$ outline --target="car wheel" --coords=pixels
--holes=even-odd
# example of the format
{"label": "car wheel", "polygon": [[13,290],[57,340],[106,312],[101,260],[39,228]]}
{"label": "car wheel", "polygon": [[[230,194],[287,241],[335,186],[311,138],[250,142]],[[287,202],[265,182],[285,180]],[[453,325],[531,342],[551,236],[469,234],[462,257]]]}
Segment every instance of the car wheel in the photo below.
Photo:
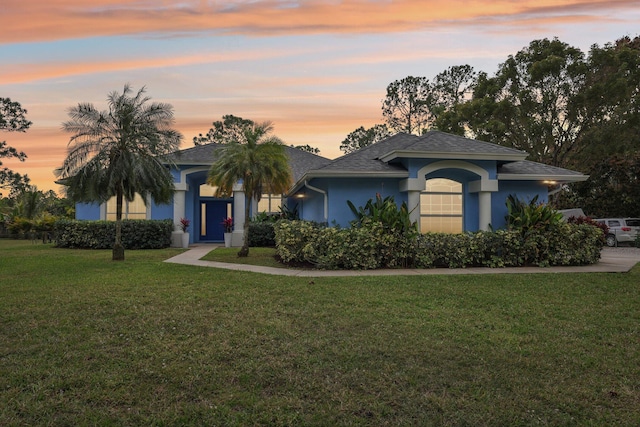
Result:
{"label": "car wheel", "polygon": [[606,242],[607,246],[612,247],[614,247],[616,244],[616,236],[611,234],[606,236]]}

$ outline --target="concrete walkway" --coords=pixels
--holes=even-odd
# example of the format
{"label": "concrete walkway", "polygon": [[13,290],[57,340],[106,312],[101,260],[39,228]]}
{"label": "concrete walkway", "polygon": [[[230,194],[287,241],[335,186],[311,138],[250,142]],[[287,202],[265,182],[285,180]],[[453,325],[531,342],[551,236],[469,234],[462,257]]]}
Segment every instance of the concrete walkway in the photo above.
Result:
{"label": "concrete walkway", "polygon": [[186,251],[164,262],[218,268],[275,275],[304,277],[357,276],[438,275],[464,274],[553,273],[585,273],[589,272],[612,273],[619,273],[628,272],[636,263],[640,262],[640,251],[633,248],[603,248],[601,258],[597,264],[585,266],[567,267],[521,267],[499,268],[468,268],[406,269],[372,270],[305,270],[257,266],[200,260],[218,245],[200,244],[193,245]]}

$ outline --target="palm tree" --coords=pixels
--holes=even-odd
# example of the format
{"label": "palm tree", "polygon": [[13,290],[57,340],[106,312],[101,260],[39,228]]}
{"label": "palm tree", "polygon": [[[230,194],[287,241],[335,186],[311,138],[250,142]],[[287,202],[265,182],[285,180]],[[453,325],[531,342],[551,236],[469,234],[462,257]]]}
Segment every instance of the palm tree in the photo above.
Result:
{"label": "palm tree", "polygon": [[70,120],[63,124],[63,129],[73,134],[69,142],[68,156],[56,173],[60,178],[59,182],[66,186],[67,196],[77,202],[104,202],[116,196],[116,232],[112,260],[124,260],[124,249],[122,245],[122,216],[123,200],[132,201],[138,192],[146,204],[150,196],[156,203],[170,203],[174,189],[172,177],[166,165],[166,155],[178,150],[183,135],[170,128],[173,124],[173,106],[165,103],[148,103],[151,99],[145,95],[145,86],[131,97],[132,90],[127,83],[122,94],[114,91],[108,95],[108,111],[98,111],[92,104],[84,103],[69,109]]}
{"label": "palm tree", "polygon": [[279,194],[285,193],[290,187],[292,178],[289,166],[289,160],[282,142],[279,138],[267,135],[273,130],[271,122],[266,122],[261,124],[255,124],[244,130],[244,141],[235,140],[224,145],[219,151],[220,155],[209,170],[208,183],[218,187],[218,195],[231,195],[234,184],[241,182],[245,197],[245,214],[243,246],[238,253],[238,257],[247,257],[249,252],[249,241],[250,201],[259,201],[262,193]]}

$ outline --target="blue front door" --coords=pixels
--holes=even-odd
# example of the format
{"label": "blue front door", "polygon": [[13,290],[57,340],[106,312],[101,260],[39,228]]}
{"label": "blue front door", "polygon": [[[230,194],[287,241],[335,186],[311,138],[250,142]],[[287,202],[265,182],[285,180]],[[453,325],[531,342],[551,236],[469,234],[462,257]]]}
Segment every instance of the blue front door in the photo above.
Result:
{"label": "blue front door", "polygon": [[223,241],[224,237],[224,229],[222,223],[222,221],[230,215],[231,206],[232,202],[228,200],[201,200],[201,224],[200,241]]}

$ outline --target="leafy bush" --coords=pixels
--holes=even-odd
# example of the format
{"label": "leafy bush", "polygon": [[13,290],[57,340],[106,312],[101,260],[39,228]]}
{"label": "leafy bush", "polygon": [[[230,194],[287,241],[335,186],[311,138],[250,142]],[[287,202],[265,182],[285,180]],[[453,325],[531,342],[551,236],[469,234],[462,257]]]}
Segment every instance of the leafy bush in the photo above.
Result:
{"label": "leafy bush", "polygon": [[251,222],[255,223],[259,223],[270,222],[272,223],[277,221],[279,218],[279,214],[275,213],[268,213],[265,211],[261,212],[258,212],[252,219],[251,217]]}
{"label": "leafy bush", "polygon": [[249,225],[249,234],[248,238],[250,247],[274,247],[275,245],[274,222],[251,222]]}
{"label": "leafy bush", "polygon": [[316,223],[280,220],[274,227],[277,254],[284,263],[309,263],[323,269],[431,268],[436,267],[462,268],[478,266],[491,267],[571,265],[591,264],[598,261],[604,241],[602,229],[596,224],[588,221],[568,224],[562,221],[562,215],[549,206],[537,203],[537,197],[527,204],[510,195],[507,202],[509,230],[455,234],[433,233],[419,234],[415,223],[411,222],[406,203],[398,208],[392,197],[383,198],[377,193],[375,201],[369,200],[364,207],[357,208],[349,201],[349,206],[356,217],[349,229],[319,227]]}
{"label": "leafy bush", "polygon": [[321,228],[317,229],[316,235],[303,246],[301,256],[297,257],[298,261],[308,262],[322,269],[371,269],[409,267],[414,265],[414,259],[416,252],[416,239],[406,240],[400,235],[384,232],[382,225],[378,223],[371,223],[368,227],[340,228]]}
{"label": "leafy bush", "polygon": [[314,222],[297,220],[292,221],[284,220],[274,224],[274,232],[276,247],[276,255],[285,263],[303,263],[307,262],[303,253],[303,250],[305,246],[316,239],[320,225]]}
{"label": "leafy bush", "polygon": [[[66,248],[101,249],[109,249],[113,247],[115,239],[115,221],[91,221],[59,220],[54,225],[54,230],[57,247]],[[173,230],[173,220],[122,220],[122,242],[125,249],[157,249],[169,247],[171,243],[171,234]]]}
{"label": "leafy bush", "polygon": [[535,228],[530,230],[527,236],[523,236],[520,230],[503,230],[456,234],[429,233],[406,239],[399,235],[385,232],[380,223],[373,223],[366,227],[358,227],[347,229],[319,227],[315,224],[302,221],[280,221],[275,226],[276,253],[284,263],[310,263],[322,269],[428,268],[439,267],[458,268],[482,266],[492,267],[576,265],[592,264],[598,261],[602,245],[602,229],[586,224],[575,224],[559,223],[545,230]]}
{"label": "leafy bush", "polygon": [[[370,240],[366,243],[373,243],[375,247],[375,255],[377,259],[378,268],[393,268],[414,266],[415,262],[416,249],[418,232],[416,223],[411,221],[410,215],[407,205],[403,202],[399,208],[391,195],[383,199],[380,194],[376,194],[375,202],[372,198],[362,207],[356,208],[351,201],[347,202],[356,219],[351,222],[352,229],[362,229],[358,234],[369,235]],[[372,262],[363,262],[368,265]],[[352,254],[358,251],[354,250]]]}
{"label": "leafy bush", "polygon": [[45,212],[36,219],[30,219],[18,216],[15,216],[11,219],[6,221],[6,229],[9,233],[9,237],[18,238],[42,239],[44,242],[52,239],[54,228],[54,224],[59,218]]}
{"label": "leafy bush", "polygon": [[10,233],[21,236],[31,231],[34,227],[33,221],[27,218],[22,217],[18,216],[14,216],[7,224],[7,227]]}
{"label": "leafy bush", "polygon": [[606,237],[609,232],[609,228],[605,222],[598,222],[591,218],[586,216],[580,216],[576,217],[572,215],[567,221],[568,223],[575,224],[587,224],[596,227],[600,228],[603,232],[602,239],[602,244],[605,245],[606,243]]}

